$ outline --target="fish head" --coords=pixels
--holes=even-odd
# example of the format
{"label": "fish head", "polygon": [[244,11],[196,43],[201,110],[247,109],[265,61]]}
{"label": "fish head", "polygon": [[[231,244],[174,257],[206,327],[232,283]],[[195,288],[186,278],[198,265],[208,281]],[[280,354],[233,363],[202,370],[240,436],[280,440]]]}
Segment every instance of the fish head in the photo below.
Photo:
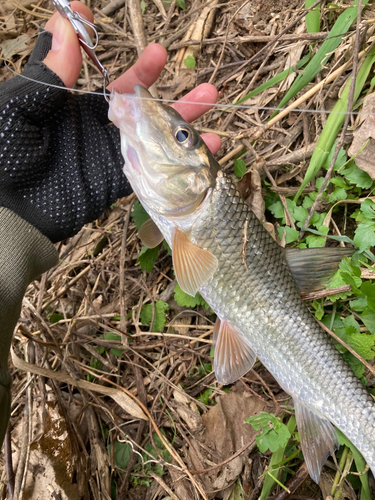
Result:
{"label": "fish head", "polygon": [[151,211],[164,216],[177,216],[192,213],[201,203],[210,187],[213,187],[219,167],[196,130],[188,123],[171,107],[154,100],[149,92],[142,85],[136,85],[134,94],[112,94],[109,109],[109,119],[120,129],[121,139],[121,150],[125,161],[124,172],[141,202]]}

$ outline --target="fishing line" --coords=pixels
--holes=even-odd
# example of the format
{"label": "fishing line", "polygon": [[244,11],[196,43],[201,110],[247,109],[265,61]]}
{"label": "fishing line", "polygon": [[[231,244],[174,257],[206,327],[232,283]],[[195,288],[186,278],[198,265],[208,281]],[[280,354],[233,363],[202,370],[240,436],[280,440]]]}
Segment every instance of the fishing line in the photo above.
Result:
{"label": "fishing line", "polygon": [[[214,107],[228,111],[234,108],[247,110],[262,111],[260,110],[271,111],[283,111],[288,107],[258,106],[239,104],[230,104],[206,102],[200,102],[184,100],[155,98],[141,97],[137,98],[141,100],[147,100],[165,103],[193,104],[197,105]],[[44,82],[33,79],[15,71],[5,62],[5,66],[15,75],[24,78],[24,79],[50,87],[85,94],[89,94],[107,98],[111,93],[106,94],[99,92],[85,90],[56,85]],[[332,111],[316,109],[288,108],[288,112],[296,112],[317,114],[322,113],[328,115],[332,114],[339,115],[358,115],[359,111]]]}

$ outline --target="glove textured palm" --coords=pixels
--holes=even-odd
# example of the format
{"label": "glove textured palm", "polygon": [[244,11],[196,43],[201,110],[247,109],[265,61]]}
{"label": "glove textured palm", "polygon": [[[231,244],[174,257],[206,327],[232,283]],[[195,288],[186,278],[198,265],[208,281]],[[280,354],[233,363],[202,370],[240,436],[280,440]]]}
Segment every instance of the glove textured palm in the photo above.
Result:
{"label": "glove textured palm", "polygon": [[1,85],[0,106],[0,205],[11,210],[34,226],[53,242],[60,241],[77,233],[84,224],[94,220],[118,198],[131,193],[131,188],[122,171],[123,161],[120,148],[120,137],[118,129],[110,124],[107,116],[108,104],[102,95],[85,94],[77,96],[65,90],[54,88],[49,85],[65,86],[59,77],[44,65],[42,61],[51,47],[51,33],[43,32],[40,36],[23,74],[44,84],[36,83],[18,76]]}

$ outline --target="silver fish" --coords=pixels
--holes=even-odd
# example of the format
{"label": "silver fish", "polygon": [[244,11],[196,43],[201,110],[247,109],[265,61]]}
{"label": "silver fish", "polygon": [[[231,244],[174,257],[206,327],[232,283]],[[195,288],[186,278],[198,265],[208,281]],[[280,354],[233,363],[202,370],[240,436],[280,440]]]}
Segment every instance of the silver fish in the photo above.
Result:
{"label": "silver fish", "polygon": [[217,380],[223,384],[232,383],[247,372],[258,358],[293,399],[302,449],[311,477],[318,483],[321,469],[329,454],[333,454],[339,443],[334,426],[341,430],[361,452],[374,473],[375,469],[375,406],[374,401],[340,355],[302,301],[295,277],[300,288],[308,287],[317,280],[313,277],[306,281],[298,273],[304,268],[321,279],[319,267],[315,261],[335,262],[342,257],[337,249],[320,249],[287,252],[276,243],[244,202],[229,178],[223,173],[196,131],[172,108],[151,100],[147,90],[137,85],[135,94],[125,95],[113,94],[110,104],[109,117],[120,130],[122,153],[125,159],[124,172],[141,202],[151,218],[139,232],[146,245],[155,247],[164,237],[172,248],[173,263],[178,283],[185,292],[194,296],[198,290],[218,316],[214,331],[215,354],[214,367]]}

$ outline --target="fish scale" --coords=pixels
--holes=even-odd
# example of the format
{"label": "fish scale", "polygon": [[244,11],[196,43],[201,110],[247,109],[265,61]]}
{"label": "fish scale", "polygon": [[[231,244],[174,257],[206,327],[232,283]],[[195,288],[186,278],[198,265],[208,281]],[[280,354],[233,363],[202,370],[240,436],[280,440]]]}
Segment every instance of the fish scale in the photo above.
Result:
{"label": "fish scale", "polygon": [[[371,468],[375,469],[375,413],[373,400],[356,376],[352,372],[302,301],[286,261],[284,251],[273,239],[243,201],[232,182],[223,174],[219,174],[215,187],[200,218],[195,221],[192,231],[192,241],[215,255],[218,260],[218,271],[199,291],[218,316],[237,328],[247,338],[261,362],[273,374],[284,390],[316,414],[326,417],[346,435],[361,451]],[[245,227],[247,223],[246,266],[243,261]]]}

